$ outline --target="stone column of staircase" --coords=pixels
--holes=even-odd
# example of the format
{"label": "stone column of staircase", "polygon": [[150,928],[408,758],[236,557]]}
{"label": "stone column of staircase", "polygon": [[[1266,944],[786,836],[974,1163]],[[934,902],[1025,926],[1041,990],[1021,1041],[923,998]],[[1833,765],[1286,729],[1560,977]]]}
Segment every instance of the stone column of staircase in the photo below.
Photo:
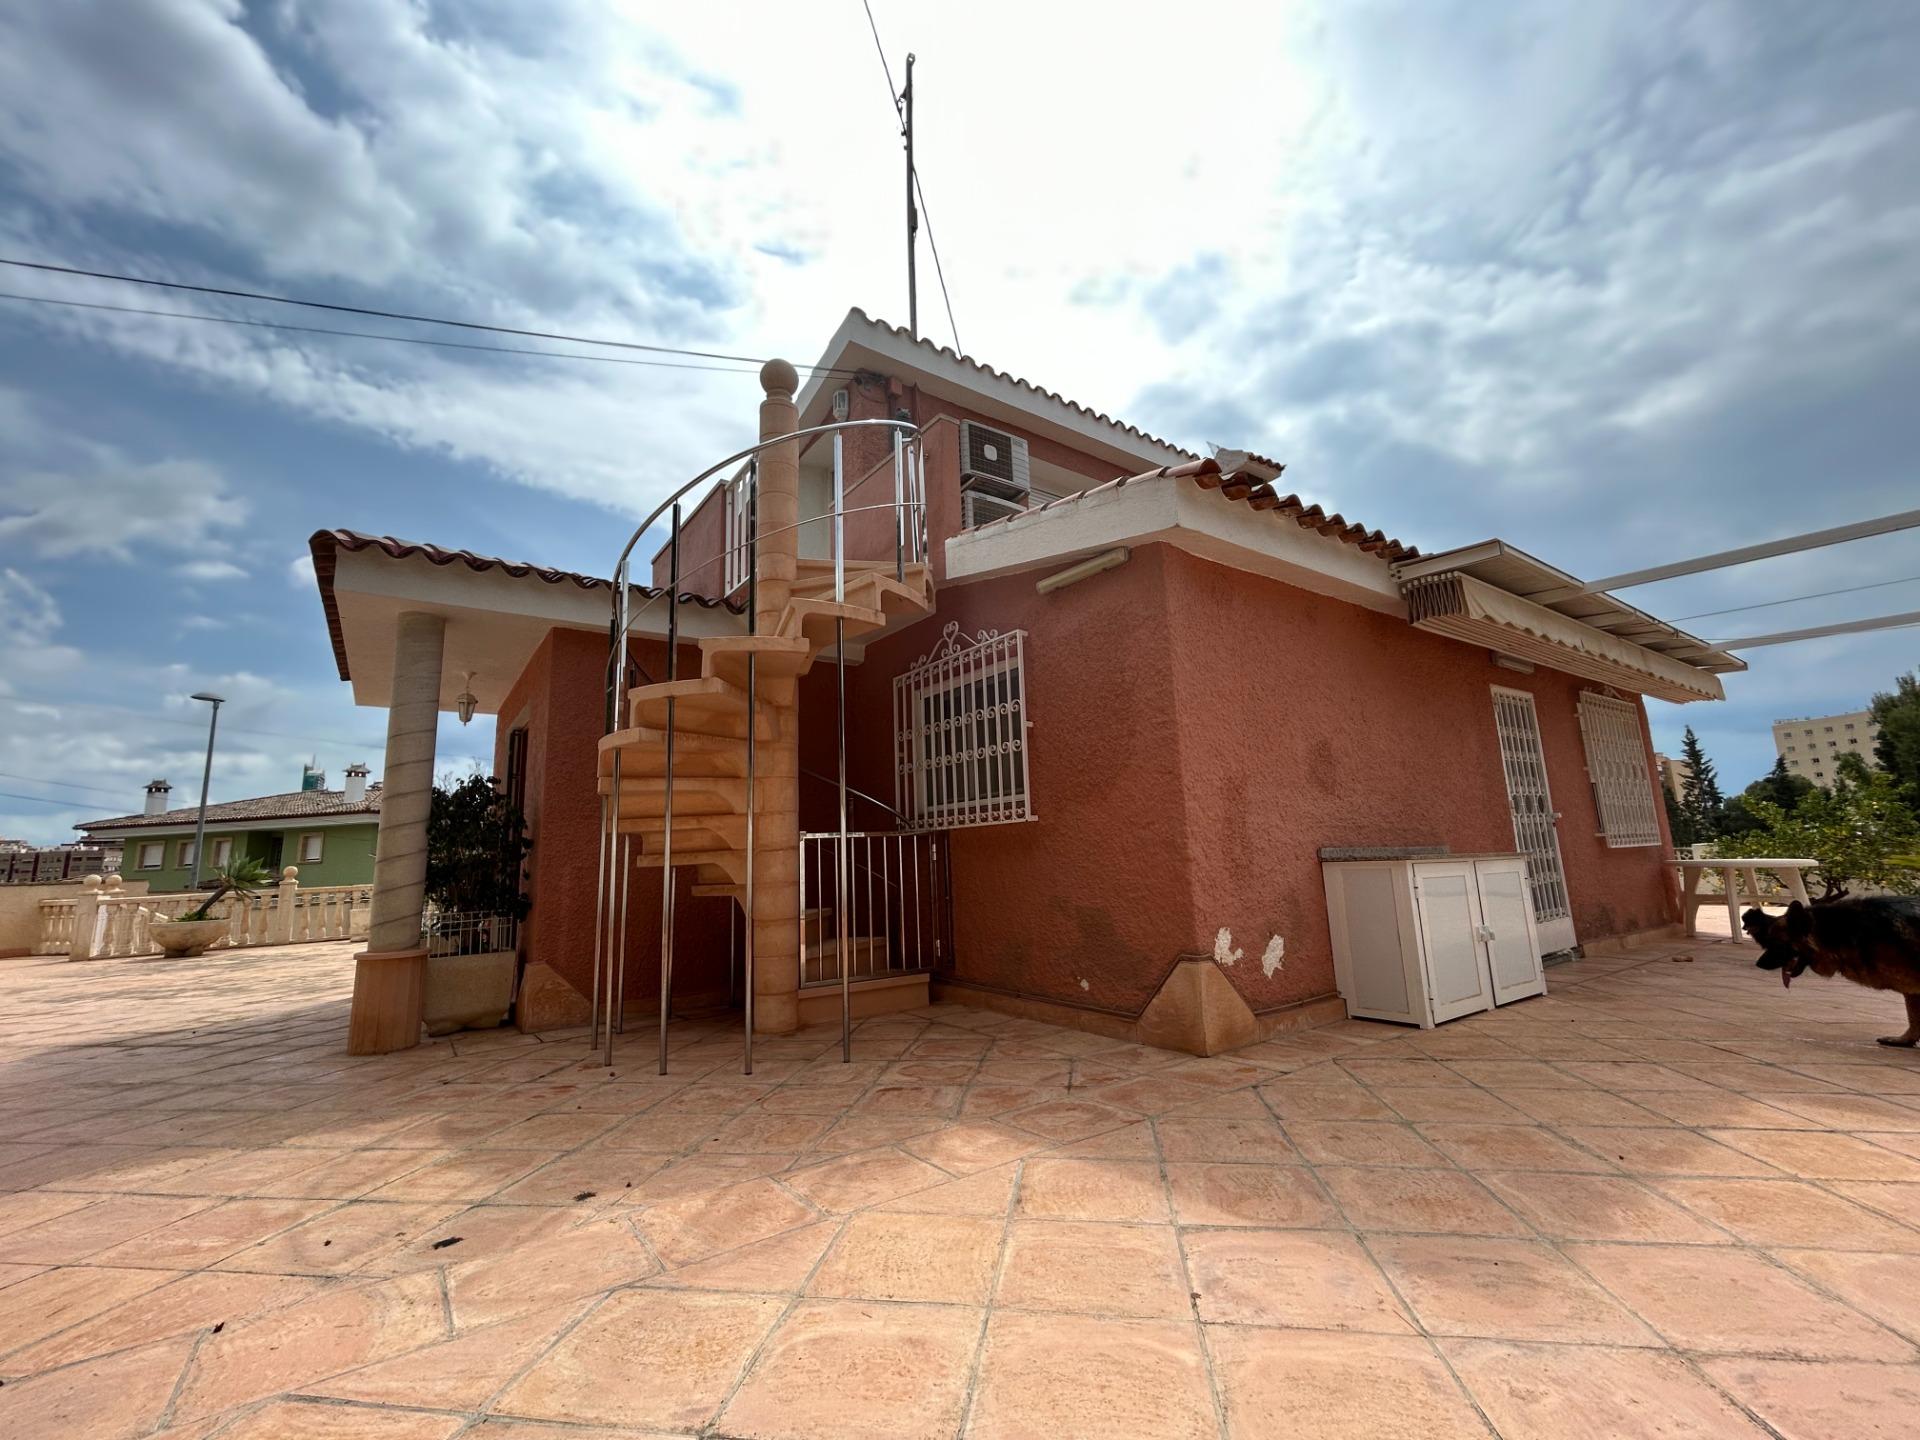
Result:
{"label": "stone column of staircase", "polygon": [[[797,1029],[800,967],[797,682],[770,676],[761,697],[786,699],[777,709],[778,739],[755,750],[755,912],[751,919],[755,935],[754,1028],[760,1033],[785,1034]],[[799,502],[799,445],[796,440],[762,453],[759,462],[758,532],[755,629],[762,636],[778,635],[797,574]],[[759,437],[765,441],[797,429],[797,372],[787,361],[774,359],[762,367]]]}
{"label": "stone column of staircase", "polygon": [[[620,831],[639,838],[639,868],[657,872],[666,856],[666,730],[669,702],[673,710],[673,866],[694,869],[694,893],[745,902],[747,735],[754,735],[755,897],[755,1031],[788,1034],[798,1027],[801,955],[798,802],[798,681],[832,644],[838,621],[849,640],[925,614],[931,607],[932,579],[924,562],[907,566],[901,580],[892,558],[847,562],[844,600],[836,602],[832,562],[798,559],[798,441],[773,446],[760,455],[755,633],[702,638],[700,676],[638,686],[629,692],[628,727],[601,740],[600,786],[610,792],[612,756],[621,755]],[[768,441],[795,430],[797,374],[790,364],[776,359],[763,367],[760,437]],[[748,658],[755,664],[755,698],[750,716],[746,693]]]}

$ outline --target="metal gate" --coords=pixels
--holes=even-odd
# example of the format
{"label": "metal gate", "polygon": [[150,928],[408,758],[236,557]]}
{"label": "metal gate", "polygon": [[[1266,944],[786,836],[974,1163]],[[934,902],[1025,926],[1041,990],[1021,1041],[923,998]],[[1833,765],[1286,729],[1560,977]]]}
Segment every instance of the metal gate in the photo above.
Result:
{"label": "metal gate", "polygon": [[1513,820],[1516,847],[1526,856],[1529,887],[1542,954],[1572,948],[1575,937],[1556,827],[1558,812],[1553,808],[1534,700],[1529,693],[1493,686],[1494,710],[1508,797]]}

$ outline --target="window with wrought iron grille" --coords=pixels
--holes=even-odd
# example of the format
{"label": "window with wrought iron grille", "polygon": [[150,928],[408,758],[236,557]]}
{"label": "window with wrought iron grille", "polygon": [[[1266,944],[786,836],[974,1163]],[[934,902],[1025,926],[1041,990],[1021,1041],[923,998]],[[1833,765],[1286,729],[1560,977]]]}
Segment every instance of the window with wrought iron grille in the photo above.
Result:
{"label": "window with wrought iron grille", "polygon": [[948,622],[940,645],[895,680],[896,806],[909,824],[921,828],[955,828],[1032,820],[1028,762],[1024,632],[983,632],[971,639],[960,636],[957,623]]}
{"label": "window with wrought iron grille", "polygon": [[1660,839],[1657,804],[1649,774],[1637,707],[1627,702],[1590,692],[1581,692],[1578,711],[1588,770],[1603,838],[1610,849],[1659,845]]}

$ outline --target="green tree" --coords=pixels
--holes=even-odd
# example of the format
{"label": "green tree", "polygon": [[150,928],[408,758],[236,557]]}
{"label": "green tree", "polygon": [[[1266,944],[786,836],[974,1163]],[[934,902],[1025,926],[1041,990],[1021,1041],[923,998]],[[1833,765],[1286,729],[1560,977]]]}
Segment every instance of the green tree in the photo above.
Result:
{"label": "green tree", "polygon": [[1875,760],[1905,793],[1909,804],[1920,808],[1920,670],[1896,677],[1894,691],[1874,694],[1868,711],[1880,730],[1875,745]]}
{"label": "green tree", "polygon": [[1682,757],[1689,771],[1683,783],[1680,807],[1689,819],[1695,842],[1715,839],[1719,833],[1724,798],[1718,784],[1716,768],[1706,756],[1694,731],[1688,725],[1683,734]]}
{"label": "green tree", "polygon": [[1920,851],[1920,823],[1890,776],[1860,764],[1844,766],[1831,792],[1815,788],[1789,813],[1768,799],[1749,802],[1759,828],[1721,841],[1718,854],[1732,858],[1746,857],[1813,858],[1819,863],[1812,874],[1822,887],[1821,899],[1840,898],[1859,885],[1905,894],[1920,893],[1920,872],[1913,869],[1913,856]]}
{"label": "green tree", "polygon": [[425,888],[427,897],[440,911],[524,918],[530,905],[522,892],[524,859],[530,848],[523,816],[486,776],[475,773],[460,781],[443,780],[435,784],[428,826]]}
{"label": "green tree", "polygon": [[1677,847],[1690,846],[1698,841],[1691,818],[1682,807],[1670,788],[1663,785],[1661,789],[1673,844]]}

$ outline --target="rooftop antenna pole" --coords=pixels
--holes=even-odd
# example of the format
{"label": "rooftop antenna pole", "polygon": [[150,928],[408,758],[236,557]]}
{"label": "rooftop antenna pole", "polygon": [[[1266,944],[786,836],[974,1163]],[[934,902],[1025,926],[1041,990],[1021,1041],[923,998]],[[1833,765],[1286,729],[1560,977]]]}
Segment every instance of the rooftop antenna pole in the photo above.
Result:
{"label": "rooftop antenna pole", "polygon": [[909,291],[909,330],[911,338],[918,340],[917,307],[916,246],[919,219],[915,196],[915,176],[913,150],[913,71],[915,56],[910,52],[906,60],[906,83],[900,100],[906,159],[907,243],[907,271]]}

